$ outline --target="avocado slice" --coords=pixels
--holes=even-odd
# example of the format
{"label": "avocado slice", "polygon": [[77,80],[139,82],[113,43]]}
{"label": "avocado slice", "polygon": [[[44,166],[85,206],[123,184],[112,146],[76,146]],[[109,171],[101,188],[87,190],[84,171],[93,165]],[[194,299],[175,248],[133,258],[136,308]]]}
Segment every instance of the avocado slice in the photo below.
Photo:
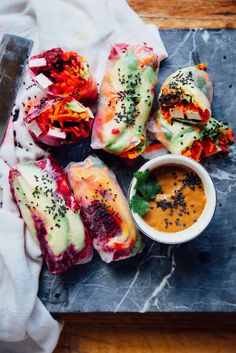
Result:
{"label": "avocado slice", "polygon": [[23,217],[34,239],[38,236],[39,243],[41,243],[40,236],[45,236],[46,242],[52,253],[57,256],[64,252],[72,244],[78,252],[85,247],[85,234],[84,227],[79,214],[67,206],[65,201],[62,196],[57,193],[57,183],[53,177],[46,173],[39,167],[33,163],[25,162],[27,163],[20,163],[16,166],[18,172],[13,179],[12,185],[14,190],[15,197]]}
{"label": "avocado slice", "polygon": [[199,140],[201,136],[200,132],[199,132],[191,125],[175,121],[171,123],[167,121],[167,120],[163,118],[162,114],[158,113],[157,118],[156,124],[157,128],[157,135],[156,133],[157,138],[171,153],[176,154],[180,154],[184,151],[189,147],[191,147],[195,140]]}
{"label": "avocado slice", "polygon": [[[112,72],[111,80],[112,79],[114,89],[121,92],[124,91],[124,95],[117,101],[116,108],[116,116],[108,123],[103,127],[103,140],[107,149],[114,153],[119,153],[123,151],[132,144],[136,146],[141,142],[140,137],[145,134],[145,125],[151,111],[153,100],[153,94],[151,93],[151,89],[155,84],[157,80],[156,73],[152,67],[148,66],[144,67],[143,70],[139,69],[137,60],[132,52],[128,52],[118,60]],[[116,135],[111,134],[113,129],[117,129],[121,132]]]}

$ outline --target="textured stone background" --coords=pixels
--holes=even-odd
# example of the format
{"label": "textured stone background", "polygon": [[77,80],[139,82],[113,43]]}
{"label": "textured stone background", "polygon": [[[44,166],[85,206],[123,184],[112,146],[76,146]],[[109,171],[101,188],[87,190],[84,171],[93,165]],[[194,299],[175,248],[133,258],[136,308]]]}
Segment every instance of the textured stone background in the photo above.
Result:
{"label": "textured stone background", "polygon": [[[145,238],[146,247],[143,253],[131,259],[107,265],[101,261],[96,253],[90,264],[75,267],[58,277],[50,275],[44,266],[41,275],[39,294],[41,299],[51,312],[101,312],[188,311],[192,312],[197,311],[235,311],[236,306],[236,149],[233,145],[229,154],[223,158],[215,156],[207,160],[204,164],[211,175],[217,190],[217,206],[214,219],[201,236],[191,242],[177,246],[167,246],[152,242]],[[160,31],[170,57],[161,66],[158,89],[167,76],[179,68],[203,61],[209,65],[208,71],[213,80],[214,89],[213,116],[227,122],[236,130],[235,74],[236,70],[236,58],[234,45],[236,41],[236,30],[223,29],[219,30],[170,30]],[[118,158],[99,151],[98,155],[114,170],[123,189],[126,192],[133,173],[145,161],[140,157],[130,169]],[[90,154],[89,144],[80,144],[54,150],[54,155],[64,165],[73,160],[78,161],[83,159]]]}

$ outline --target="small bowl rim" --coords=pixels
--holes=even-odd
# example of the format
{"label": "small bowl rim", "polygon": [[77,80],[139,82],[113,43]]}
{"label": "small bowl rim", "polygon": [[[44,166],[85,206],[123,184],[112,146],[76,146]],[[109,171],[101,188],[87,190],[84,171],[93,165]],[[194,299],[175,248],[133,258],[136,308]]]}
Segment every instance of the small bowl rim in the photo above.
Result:
{"label": "small bowl rim", "polygon": [[[165,165],[176,165],[186,167],[193,170],[202,180],[207,201],[201,215],[193,225],[181,231],[175,232],[161,232],[148,225],[140,216],[131,210],[132,216],[137,226],[141,231],[144,234],[148,237],[157,242],[165,244],[179,244],[187,242],[196,238],[204,231],[211,221],[214,215],[216,207],[216,190],[213,182],[207,170],[198,162],[188,157],[177,155],[168,154],[163,156],[159,156],[144,163],[138,170],[139,171],[152,170]],[[136,179],[133,177],[130,184],[128,194],[128,199],[130,201],[135,192],[134,187],[136,183]]]}

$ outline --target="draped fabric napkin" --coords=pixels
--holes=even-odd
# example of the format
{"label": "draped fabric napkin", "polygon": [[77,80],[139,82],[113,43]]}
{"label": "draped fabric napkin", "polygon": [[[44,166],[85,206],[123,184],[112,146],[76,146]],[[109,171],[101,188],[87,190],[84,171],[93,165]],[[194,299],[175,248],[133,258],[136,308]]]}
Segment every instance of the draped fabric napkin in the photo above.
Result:
{"label": "draped fabric napkin", "polygon": [[[37,296],[39,276],[42,260],[40,249],[34,242],[25,226],[11,197],[8,182],[9,167],[20,161],[40,158],[45,155],[44,151],[35,145],[24,124],[22,118],[25,103],[29,97],[44,95],[36,86],[29,87],[33,84],[27,72],[26,72],[14,106],[8,127],[5,140],[0,149],[0,353],[51,353],[55,347],[61,330],[61,325],[53,319]],[[61,47],[68,50],[77,51],[86,57],[99,83],[104,72],[107,57],[112,43],[125,42],[131,44],[141,44],[145,42],[155,50],[161,60],[167,56],[166,52],[156,27],[152,25],[145,25],[137,15],[128,5],[125,0],[5,0],[0,0],[0,31],[14,34],[34,40],[33,54],[55,47]]]}

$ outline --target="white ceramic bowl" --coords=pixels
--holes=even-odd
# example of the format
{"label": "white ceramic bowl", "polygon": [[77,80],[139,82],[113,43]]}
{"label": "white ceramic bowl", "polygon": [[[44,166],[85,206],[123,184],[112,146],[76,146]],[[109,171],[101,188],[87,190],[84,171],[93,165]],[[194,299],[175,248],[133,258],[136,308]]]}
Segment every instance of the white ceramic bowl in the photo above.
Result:
{"label": "white ceramic bowl", "polygon": [[[177,244],[189,241],[195,238],[203,232],[203,231],[208,225],[213,217],[216,205],[216,193],[214,185],[206,169],[200,164],[190,158],[177,155],[170,154],[158,157],[157,157],[145,163],[138,171],[144,171],[147,169],[152,170],[165,165],[173,165],[187,167],[195,172],[201,179],[204,187],[206,198],[206,203],[202,213],[196,223],[189,227],[181,231],[175,232],[161,232],[148,225],[140,216],[132,211],[132,215],[139,229],[150,238],[161,243],[170,244]],[[129,194],[129,198],[130,200],[135,193],[135,189],[136,179],[133,178],[130,185]]]}

